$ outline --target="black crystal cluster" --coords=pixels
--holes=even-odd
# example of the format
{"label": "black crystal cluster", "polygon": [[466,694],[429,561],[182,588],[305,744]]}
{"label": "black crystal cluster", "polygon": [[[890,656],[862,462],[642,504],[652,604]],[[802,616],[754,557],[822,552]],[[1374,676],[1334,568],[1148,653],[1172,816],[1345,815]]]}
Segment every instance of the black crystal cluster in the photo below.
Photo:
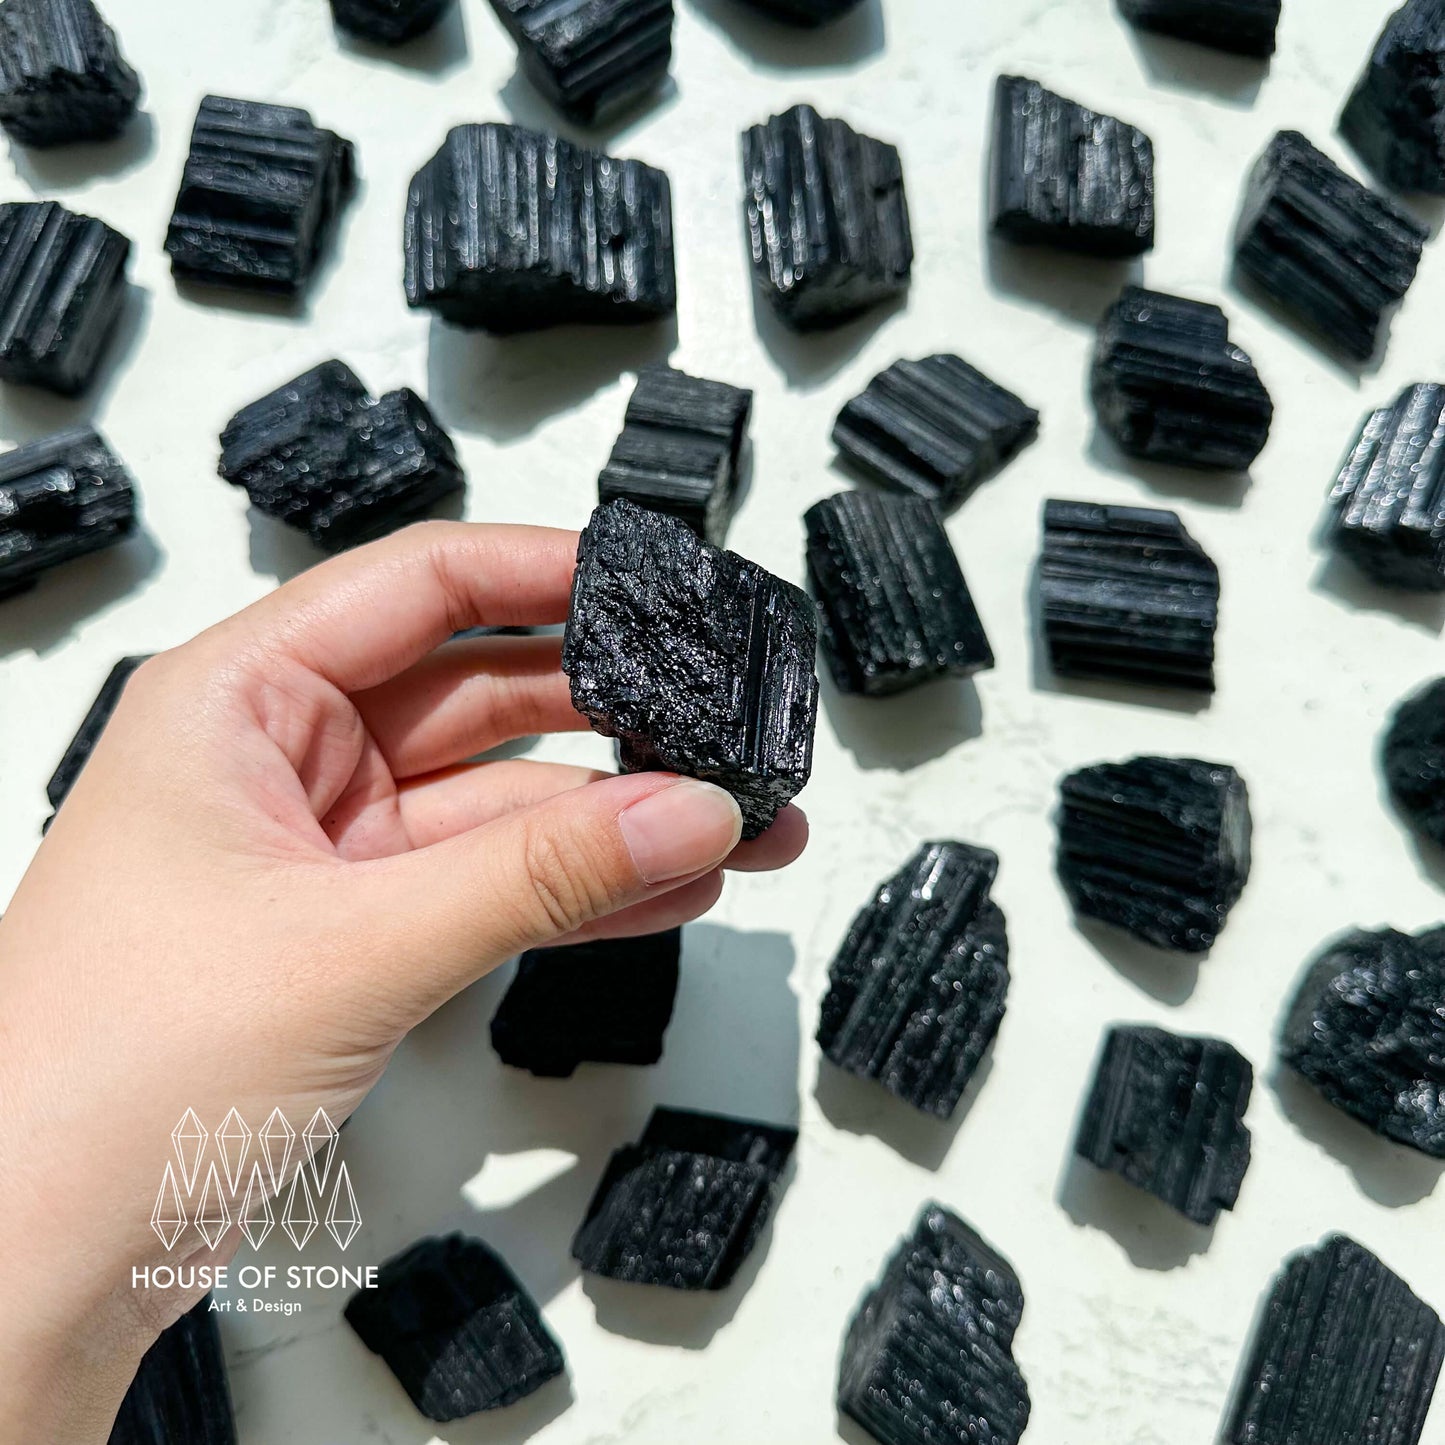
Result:
{"label": "black crystal cluster", "polygon": [[1385,778],[1392,800],[1407,820],[1427,838],[1445,847],[1445,679],[1437,679],[1415,692],[1396,708],[1385,735],[1382,751]]}
{"label": "black crystal cluster", "polygon": [[383,45],[397,45],[420,35],[433,28],[457,0],[331,0],[333,18],[339,27],[361,38]]}
{"label": "black crystal cluster", "polygon": [[1136,27],[1231,52],[1265,59],[1274,53],[1282,0],[1118,0],[1120,12]]}
{"label": "black crystal cluster", "polygon": [[124,688],[137,668],[148,659],[146,655],[121,658],[111,669],[46,786],[46,793],[53,813],[43,826],[46,830],[89,759],[119,701]]}
{"label": "black crystal cluster", "polygon": [[209,1294],[160,1335],[143,1357],[137,1373],[124,1398],[109,1436],[108,1445],[235,1445],[237,1436],[227,1374],[219,1333]]}

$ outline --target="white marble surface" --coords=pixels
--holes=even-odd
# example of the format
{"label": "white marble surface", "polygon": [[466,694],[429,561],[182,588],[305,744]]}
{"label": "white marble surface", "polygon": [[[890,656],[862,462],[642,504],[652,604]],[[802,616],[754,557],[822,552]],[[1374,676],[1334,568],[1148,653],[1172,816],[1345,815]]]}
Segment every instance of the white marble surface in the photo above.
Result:
{"label": "white marble surface", "polygon": [[[1290,0],[1269,69],[1130,33],[1106,0],[873,0],[833,31],[796,35],[755,20],[731,0],[679,0],[672,86],[605,140],[670,171],[675,193],[680,305],[677,329],[550,333],[498,342],[447,331],[403,306],[399,227],[407,179],[456,121],[549,118],[483,0],[466,0],[438,35],[390,56],[337,41],[323,0],[109,1],[106,8],[146,84],[145,119],[113,147],[2,160],[4,197],[59,196],[134,237],[136,302],[101,386],[79,406],[11,389],[0,400],[6,443],[93,414],[144,488],[147,540],[71,568],[0,610],[0,896],[19,878],[39,834],[46,777],[113,659],[170,644],[264,592],[309,558],[214,476],[217,431],[234,408],[328,355],[342,356],[375,388],[418,386],[456,437],[469,474],[468,518],[581,524],[639,363],[657,359],[756,388],[756,484],[731,536],[738,550],[799,579],[802,510],[841,485],[827,436],[839,404],[898,355],[955,349],[1042,408],[1043,438],[949,522],[1000,661],[976,686],[867,705],[826,698],[808,807],[813,847],[786,877],[738,879],[710,920],[689,931],[679,1005],[663,1064],[650,1072],[585,1068],[571,1083],[539,1082],[497,1066],[485,1029],[505,977],[484,981],[416,1032],[347,1135],[366,1230],[348,1254],[375,1261],[443,1225],[474,1229],[501,1250],[535,1293],[568,1355],[571,1377],[507,1412],[433,1432],[340,1321],[336,1298],[312,1297],[295,1317],[225,1321],[243,1445],[463,1442],[812,1442],[834,1438],[833,1388],[841,1334],[859,1296],[925,1199],[938,1198],[967,1217],[1017,1265],[1029,1301],[1016,1346],[1034,1396],[1033,1442],[1136,1444],[1211,1440],[1258,1297],[1283,1255],[1335,1228],[1351,1232],[1445,1308],[1439,1168],[1376,1139],[1272,1074],[1271,1032],[1295,973],[1323,938],[1352,923],[1418,928],[1440,918],[1441,859],[1424,857],[1382,801],[1372,755],[1394,700],[1440,669],[1441,608],[1422,599],[1395,606],[1322,561],[1312,539],[1324,488],[1357,417],[1411,380],[1438,378],[1445,258],[1431,246],[1378,372],[1355,378],[1228,286],[1227,247],[1242,176],[1275,128],[1294,125],[1342,159],[1332,120],[1386,12],[1387,0]],[[1158,245],[1142,268],[1150,285],[1224,303],[1277,401],[1275,435],[1246,483],[1130,466],[1097,439],[1084,388],[1092,324],[1125,272],[986,244],[979,207],[990,81],[1016,70],[1147,127],[1158,151]],[[996,848],[1013,952],[1011,1006],[983,1085],[947,1128],[820,1066],[811,1035],[830,953],[853,911],[920,839],[943,834]],[[1055,779],[1072,766],[1140,751],[1192,753],[1237,764],[1252,788],[1255,873],[1220,942],[1202,965],[1163,961],[1076,928],[1050,870]],[[1041,502],[1047,495],[1176,506],[1224,571],[1219,693],[1205,710],[1052,685],[1036,667],[1026,603]],[[919,252],[908,305],[813,340],[791,338],[753,308],[741,234],[736,132],[802,98],[901,145]],[[160,247],[197,100],[207,90],[301,104],[358,144],[364,183],[304,313],[178,296]],[[770,1236],[731,1292],[699,1300],[578,1279],[566,1246],[608,1150],[637,1132],[655,1101],[801,1122],[797,1162]],[[1209,1236],[1069,1161],[1070,1131],[1102,1027],[1119,1019],[1227,1035],[1256,1062],[1255,1158],[1236,1211]],[[591,736],[534,747],[539,756],[605,759],[607,745]],[[1445,1442],[1445,1406],[1437,1406],[1425,1439]]]}

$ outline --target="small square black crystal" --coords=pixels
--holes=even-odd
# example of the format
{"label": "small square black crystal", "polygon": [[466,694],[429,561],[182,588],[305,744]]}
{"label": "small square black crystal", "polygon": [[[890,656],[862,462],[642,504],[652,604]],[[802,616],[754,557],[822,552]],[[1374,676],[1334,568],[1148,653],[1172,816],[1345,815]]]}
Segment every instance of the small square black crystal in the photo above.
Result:
{"label": "small square black crystal", "polygon": [[434,28],[457,0],[330,0],[334,20],[337,26],[356,36],[380,45],[399,45]]}
{"label": "small square black crystal", "polygon": [[1137,27],[1223,50],[1263,59],[1274,53],[1282,0],[1119,0],[1120,11],[1129,22]]}

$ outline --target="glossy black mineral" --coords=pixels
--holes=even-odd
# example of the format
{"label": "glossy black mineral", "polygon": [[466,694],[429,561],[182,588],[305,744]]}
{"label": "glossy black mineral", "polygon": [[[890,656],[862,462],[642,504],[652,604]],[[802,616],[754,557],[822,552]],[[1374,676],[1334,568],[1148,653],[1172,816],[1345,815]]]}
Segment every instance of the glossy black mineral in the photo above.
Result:
{"label": "glossy black mineral", "polygon": [[562,655],[574,706],[602,735],[618,738],[623,771],[665,770],[702,779],[728,790],[741,805],[744,839],[760,835],[809,779],[818,698],[815,609],[804,592],[734,553],[711,548],[678,520],[622,500],[597,508],[581,538]]}
{"label": "glossy black mineral", "polygon": [[334,552],[381,536],[418,519],[441,499],[466,485],[453,445],[421,398],[405,387],[374,399],[348,367],[335,359],[318,366],[239,411],[222,431],[219,473],[226,480],[245,489],[253,505],[271,517],[306,533],[318,547]]}
{"label": "glossy black mineral", "polygon": [[1009,241],[1048,244],[1099,256],[1124,257],[1145,253],[1154,247],[1154,158],[1151,140],[1142,130],[1109,116],[1099,114],[1026,78],[1004,75],[996,83],[991,161],[990,215],[993,232]]}
{"label": "glossy black mineral", "polygon": [[796,1143],[797,1130],[691,1111],[657,1108],[638,1142],[613,1152],[570,1250],[585,1271],[619,1280],[686,1290],[721,1290],[729,1284],[753,1248],[774,1207],[779,1180]]}
{"label": "glossy black mineral", "polygon": [[1202,44],[1221,50],[1266,59],[1275,52],[1276,32],[1282,8],[1281,0],[1118,0],[1120,11],[1129,22],[1139,28]]}
{"label": "glossy black mineral", "polygon": [[1038,569],[1041,631],[1052,672],[1061,677],[1114,680],[1211,692],[1220,588],[1218,568],[1171,510],[1050,500],[1045,503],[1042,552]]}
{"label": "glossy black mineral", "polygon": [[1120,764],[1100,764],[1082,769],[1062,779],[1057,866],[1064,890],[1078,915],[1112,925],[1157,948],[1195,954],[1208,951],[1241,893],[1249,874],[1251,826],[1247,792],[1243,779],[1229,766],[1184,758],[1139,757]]}
{"label": "glossy black mineral", "polygon": [[1393,201],[1352,179],[1296,131],[1282,131],[1274,137],[1249,178],[1235,238],[1235,260],[1238,271],[1297,321],[1317,331],[1346,357],[1364,363],[1375,354],[1386,312],[1404,296],[1412,283],[1428,231]]}
{"label": "glossy black mineral", "polygon": [[237,1437],[227,1375],[219,1333],[208,1295],[164,1332],[143,1356],[140,1367],[121,1405],[109,1437],[109,1445],[233,1445]]}
{"label": "glossy black mineral", "polygon": [[837,1396],[838,1408],[883,1445],[1018,1445],[1032,1409],[1027,1385],[1013,1357],[1012,1342],[1025,1305],[1018,1279],[1010,1263],[966,1223],[937,1204],[925,1205],[911,1237],[904,1241],[853,1319],[844,1342]]}
{"label": "glossy black mineral", "polygon": [[1037,436],[1039,416],[1035,410],[956,356],[941,353],[918,361],[900,360],[875,377],[863,392],[843,406],[831,437],[841,453],[871,480],[891,489],[924,496],[945,511],[953,511],[982,482],[1002,468]]}
{"label": "glossy black mineral", "polygon": [[51,821],[87,762],[110,718],[131,675],[147,659],[147,655],[120,658],[110,671],[46,786],[47,797],[53,812],[45,827],[48,831]]}
{"label": "glossy black mineral", "polygon": [[816,1037],[827,1059],[857,1076],[874,1079],[914,1107],[943,1119],[951,1116],[1002,1022],[1009,983],[1008,945],[1003,914],[989,896],[999,861],[993,852],[953,841],[924,843],[854,919],[832,964]]}
{"label": "glossy black mineral", "polygon": [[699,537],[715,546],[723,545],[741,485],[744,448],[753,399],[752,391],[714,381],[695,378],[665,366],[643,369],[627,408],[624,427],[599,478],[599,501],[604,504],[621,498],[673,516],[686,523]]}
{"label": "glossy black mineral", "polygon": [[1445,1353],[1445,1331],[1436,1312],[1368,1250],[1345,1235],[1331,1235],[1318,1246],[1293,1255],[1270,1286],[1220,1439],[1221,1445],[1418,1445]]}
{"label": "glossy black mineral", "polygon": [[818,605],[819,640],[837,688],[842,692],[879,696],[895,693],[943,676],[966,677],[993,666],[994,658],[959,564],[935,506],[921,498],[849,491],[815,504],[805,513],[808,585]]}
{"label": "glossy black mineral", "polygon": [[85,388],[94,377],[123,308],[127,290],[125,269],[130,250],[130,240],[97,219],[69,211],[57,202],[23,202],[0,205],[0,380],[37,385],[70,396]]}
{"label": "glossy black mineral", "polygon": [[307,286],[354,183],[353,145],[327,129],[316,128],[307,110],[209,95],[201,101],[165,246],[178,280],[298,296]]}
{"label": "glossy black mineral", "polygon": [[454,4],[456,0],[331,0],[333,19],[338,27],[358,37],[383,45],[397,45],[431,30]]}
{"label": "glossy black mineral", "polygon": [[1396,708],[1384,737],[1382,759],[1386,783],[1394,804],[1415,828],[1438,845],[1445,846],[1445,679],[1436,679],[1408,697]]}
{"label": "glossy black mineral", "polygon": [[745,210],[756,287],[783,322],[800,331],[835,326],[904,291],[909,283],[914,252],[900,157],[896,147],[855,131],[843,121],[823,118],[811,105],[800,105],[746,131],[742,138]]}
{"label": "glossy black mineral", "polygon": [[804,25],[819,25],[838,18],[854,9],[860,4],[860,0],[747,0],[753,7],[782,20]]}
{"label": "glossy black mineral", "polygon": [[436,1422],[448,1422],[515,1403],[564,1371],[563,1355],[544,1323],[534,1301],[497,1254],[481,1241],[457,1233],[422,1240],[380,1266],[376,1287],[355,1294],[345,1308],[345,1319],[364,1344],[385,1362],[422,1414]]}
{"label": "glossy black mineral", "polygon": [[665,173],[635,160],[620,160],[550,135],[500,123],[453,127],[440,150],[412,179],[404,222],[405,290],[409,306],[429,308],[456,325],[507,333],[566,323],[642,323],[673,312],[676,306],[670,186]]}

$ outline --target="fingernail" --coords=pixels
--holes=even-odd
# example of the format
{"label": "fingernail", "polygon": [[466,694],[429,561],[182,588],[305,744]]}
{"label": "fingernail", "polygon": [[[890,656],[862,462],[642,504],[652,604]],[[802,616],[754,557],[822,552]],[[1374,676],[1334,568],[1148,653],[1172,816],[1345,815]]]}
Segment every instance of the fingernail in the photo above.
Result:
{"label": "fingernail", "polygon": [[722,789],[697,780],[683,779],[650,795],[626,809],[619,817],[620,830],[638,873],[646,883],[660,883],[713,868],[723,861],[740,840],[742,821],[737,802]]}

